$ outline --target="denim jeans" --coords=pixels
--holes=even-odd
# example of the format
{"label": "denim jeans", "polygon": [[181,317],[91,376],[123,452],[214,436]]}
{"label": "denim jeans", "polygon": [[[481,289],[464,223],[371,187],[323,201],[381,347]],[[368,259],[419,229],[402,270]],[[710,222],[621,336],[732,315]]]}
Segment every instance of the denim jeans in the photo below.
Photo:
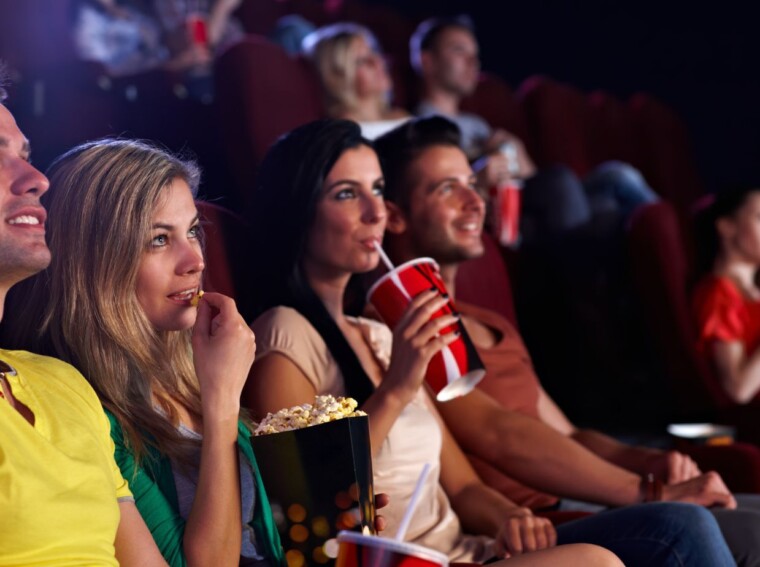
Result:
{"label": "denim jeans", "polygon": [[[523,204],[523,215],[521,220],[527,240],[565,233],[590,224],[595,217],[616,215],[623,223],[639,205],[658,201],[658,196],[649,186],[639,171],[630,165],[617,161],[609,161],[597,166],[582,182],[569,168],[559,165],[541,169],[531,178],[526,181],[522,194]],[[608,235],[599,234],[603,238]]]}
{"label": "denim jeans", "polygon": [[[739,567],[760,567],[760,495],[754,494],[735,494],[738,509],[732,510],[720,508],[711,508],[710,512],[715,517],[726,542],[736,562]],[[577,510],[595,513],[603,511],[608,508],[598,504],[568,499],[561,499],[559,507],[560,511],[570,511]]]}
{"label": "denim jeans", "polygon": [[558,544],[579,543],[591,543],[604,547],[615,553],[627,567],[646,566],[682,567],[711,567],[734,566],[735,562],[723,537],[715,517],[705,508],[690,504],[657,502],[607,510],[588,517],[557,526]]}

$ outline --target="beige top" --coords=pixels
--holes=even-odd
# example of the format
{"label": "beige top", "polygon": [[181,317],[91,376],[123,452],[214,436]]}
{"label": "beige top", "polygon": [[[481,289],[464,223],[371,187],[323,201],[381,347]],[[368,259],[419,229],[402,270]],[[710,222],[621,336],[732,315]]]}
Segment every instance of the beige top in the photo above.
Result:
{"label": "beige top", "polygon": [[[424,463],[430,462],[431,470],[406,536],[407,541],[443,552],[453,561],[466,562],[481,562],[493,556],[493,543],[490,537],[463,535],[459,521],[439,483],[442,436],[437,414],[421,389],[417,396],[402,412],[394,424],[373,462],[375,491],[389,493],[392,504],[382,512],[387,521],[385,535],[390,538],[395,534]],[[257,341],[257,358],[261,359],[269,353],[276,352],[288,357],[300,369],[315,388],[318,394],[345,395],[345,386],[338,366],[318,332],[300,313],[289,307],[276,307],[262,314],[252,325]],[[349,320],[360,328],[364,337],[382,368],[388,369],[393,336],[387,326],[371,320],[358,318]]]}

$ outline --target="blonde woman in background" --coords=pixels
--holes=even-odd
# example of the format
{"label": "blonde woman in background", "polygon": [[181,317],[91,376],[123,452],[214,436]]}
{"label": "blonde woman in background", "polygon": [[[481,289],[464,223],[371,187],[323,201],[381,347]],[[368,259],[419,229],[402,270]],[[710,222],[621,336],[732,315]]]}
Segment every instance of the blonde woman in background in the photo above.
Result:
{"label": "blonde woman in background", "polygon": [[317,29],[303,40],[303,50],[312,63],[320,81],[326,113],[329,117],[352,120],[360,124],[363,136],[371,140],[406,121],[411,115],[403,109],[391,106],[392,84],[378,41],[368,29],[355,23],[338,23]]}

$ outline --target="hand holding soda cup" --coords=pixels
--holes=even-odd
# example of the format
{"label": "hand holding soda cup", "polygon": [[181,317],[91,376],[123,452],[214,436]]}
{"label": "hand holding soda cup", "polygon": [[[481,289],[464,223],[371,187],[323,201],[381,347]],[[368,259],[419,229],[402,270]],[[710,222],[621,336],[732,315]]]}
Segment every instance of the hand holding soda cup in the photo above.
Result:
{"label": "hand holding soda cup", "polygon": [[[394,268],[378,245],[381,257],[390,271],[380,278],[370,289],[367,295],[368,302],[372,304],[386,324],[392,329],[400,322],[408,306],[416,296],[433,289],[437,289],[441,295],[449,299],[432,315],[431,319],[458,314],[452,300],[448,296],[436,262],[429,258],[418,258]],[[429,362],[425,376],[425,380],[439,401],[446,401],[465,395],[470,392],[485,375],[485,369],[461,321],[452,318],[452,323],[439,330],[440,335],[455,333],[457,337],[439,350]]]}
{"label": "hand holding soda cup", "polygon": [[487,190],[487,195],[491,230],[494,237],[502,246],[513,247],[519,243],[520,237],[519,223],[522,197],[522,178],[524,174],[521,167],[520,152],[516,143],[508,140],[502,143],[497,150],[485,156],[473,163],[472,167]]}

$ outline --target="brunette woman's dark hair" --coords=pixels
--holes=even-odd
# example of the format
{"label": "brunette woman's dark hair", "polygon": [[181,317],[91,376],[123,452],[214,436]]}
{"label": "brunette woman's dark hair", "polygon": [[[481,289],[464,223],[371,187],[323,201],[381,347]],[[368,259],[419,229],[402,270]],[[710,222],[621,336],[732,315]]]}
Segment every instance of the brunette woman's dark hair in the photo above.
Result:
{"label": "brunette woman's dark hair", "polygon": [[254,317],[274,306],[287,306],[295,309],[308,319],[325,341],[345,380],[347,393],[361,404],[373,393],[374,387],[353,350],[320,299],[310,286],[303,269],[302,261],[307,245],[309,229],[313,222],[324,182],[331,169],[345,151],[364,145],[372,147],[371,143],[361,136],[360,127],[352,121],[327,119],[312,122],[297,128],[280,138],[269,150],[262,163],[247,219],[250,224],[251,250],[256,261],[249,268],[249,297],[253,303],[246,310],[246,316]]}

